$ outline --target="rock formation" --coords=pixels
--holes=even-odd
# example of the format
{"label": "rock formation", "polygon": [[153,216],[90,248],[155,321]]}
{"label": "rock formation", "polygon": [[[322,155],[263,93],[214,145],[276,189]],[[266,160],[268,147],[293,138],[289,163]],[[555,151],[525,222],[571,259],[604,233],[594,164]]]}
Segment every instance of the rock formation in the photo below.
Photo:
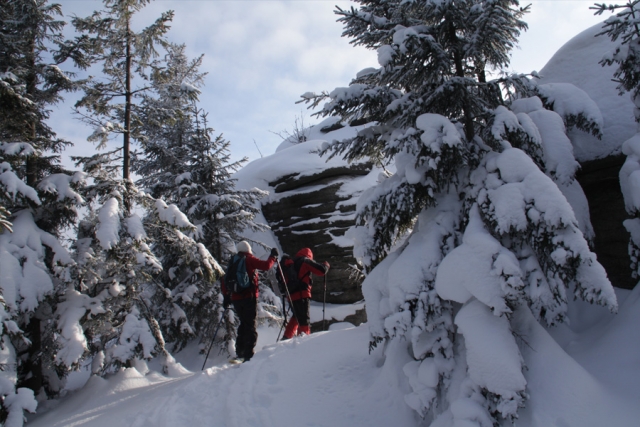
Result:
{"label": "rock formation", "polygon": [[[360,287],[362,279],[359,274],[353,254],[353,242],[345,237],[346,230],[355,225],[355,204],[359,195],[341,191],[344,185],[369,174],[372,166],[366,163],[352,166],[331,167],[311,175],[291,174],[269,183],[277,195],[276,200],[263,205],[263,214],[279,241],[284,252],[293,256],[300,248],[307,247],[312,249],[315,259],[319,261],[328,261],[332,266],[327,278],[326,302],[338,304],[352,303],[363,299]],[[313,286],[313,300],[323,301],[324,286]],[[323,279],[315,278],[316,282]]]}
{"label": "rock formation", "polygon": [[605,269],[612,284],[617,287],[629,289],[633,289],[638,280],[632,278],[631,263],[628,251],[629,239],[629,234],[623,226],[623,221],[629,218],[625,208],[619,180],[619,171],[626,158],[621,155],[583,162],[577,178],[584,191],[589,203],[589,210],[592,224],[595,234],[593,245],[599,261]]}

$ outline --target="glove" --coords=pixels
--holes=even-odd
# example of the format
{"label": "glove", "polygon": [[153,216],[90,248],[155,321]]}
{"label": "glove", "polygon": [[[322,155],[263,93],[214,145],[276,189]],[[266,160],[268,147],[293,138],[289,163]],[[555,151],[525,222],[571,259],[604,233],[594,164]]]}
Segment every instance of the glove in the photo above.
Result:
{"label": "glove", "polygon": [[324,261],[323,264],[326,268],[327,272],[328,272],[330,268],[330,264],[326,261]]}
{"label": "glove", "polygon": [[226,309],[230,307],[231,303],[231,298],[229,294],[224,294],[223,297],[223,308]]}
{"label": "glove", "polygon": [[279,254],[277,249],[276,248],[272,248],[270,254],[270,256],[275,258],[277,259]]}

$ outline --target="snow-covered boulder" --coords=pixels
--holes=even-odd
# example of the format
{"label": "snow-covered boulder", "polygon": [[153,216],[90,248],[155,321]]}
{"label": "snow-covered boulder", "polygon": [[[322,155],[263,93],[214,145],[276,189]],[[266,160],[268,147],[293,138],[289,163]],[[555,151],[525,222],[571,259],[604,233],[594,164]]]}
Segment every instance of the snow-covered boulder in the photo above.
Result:
{"label": "snow-covered boulder", "polygon": [[[353,257],[353,242],[344,235],[355,223],[355,213],[357,194],[342,189],[367,176],[371,170],[371,164],[362,163],[349,167],[329,167],[312,175],[298,173],[284,177],[270,184],[274,189],[276,200],[262,206],[263,213],[278,239],[284,252],[293,255],[302,247],[309,247],[313,250],[315,259],[322,261],[326,260],[332,265],[331,272],[327,277],[327,301],[333,303],[351,303],[361,300],[360,279],[352,267],[356,263]],[[315,300],[321,301],[323,297],[323,286],[314,286],[313,295]]]}
{"label": "snow-covered boulder", "polygon": [[[303,247],[310,247],[317,261],[328,261],[332,266],[327,278],[326,302],[336,304],[349,304],[363,300],[361,289],[362,276],[358,274],[357,263],[353,255],[353,240],[344,235],[355,225],[356,204],[362,192],[375,184],[380,171],[367,161],[349,163],[337,157],[329,159],[328,155],[320,156],[319,152],[334,140],[345,138],[356,132],[356,128],[340,125],[335,118],[330,118],[317,125],[305,130],[307,138],[305,142],[298,143],[284,141],[274,154],[252,161],[236,173],[237,187],[247,189],[255,187],[269,191],[270,195],[261,201],[263,214],[283,252],[293,256]],[[322,279],[317,279],[312,291],[312,299],[322,302],[325,297]]]}

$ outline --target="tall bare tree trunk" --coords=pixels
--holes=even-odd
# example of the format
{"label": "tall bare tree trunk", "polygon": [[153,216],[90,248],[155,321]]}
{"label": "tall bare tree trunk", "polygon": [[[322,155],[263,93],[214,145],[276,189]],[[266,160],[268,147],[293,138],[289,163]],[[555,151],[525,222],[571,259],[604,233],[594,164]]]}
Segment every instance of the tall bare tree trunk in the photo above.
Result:
{"label": "tall bare tree trunk", "polygon": [[[21,385],[30,388],[37,394],[43,386],[43,377],[41,359],[39,356],[42,351],[41,323],[39,319],[34,316],[31,319],[25,331],[31,343],[28,349],[28,360],[23,367],[24,371],[24,375],[21,379]],[[25,79],[27,96],[29,100],[35,103],[37,102],[37,77],[35,69],[36,65],[36,53],[35,36],[37,29],[32,27],[28,36],[30,38],[28,47],[25,53],[27,60],[27,66],[29,71]],[[37,184],[39,174],[38,155],[34,154],[27,157],[25,165],[26,182],[28,186],[35,188]],[[28,129],[25,136],[28,142],[37,150],[37,123],[38,119],[37,115],[32,115],[26,125]]]}
{"label": "tall bare tree trunk", "polygon": [[[35,70],[35,40],[32,38],[36,36],[32,32],[28,50],[28,52],[26,52],[28,67],[30,71],[26,77],[26,86],[27,96],[30,101],[36,102],[37,78]],[[36,186],[38,174],[37,165],[37,160],[35,155],[27,156],[26,163],[26,179],[27,185],[34,187]],[[27,125],[29,130],[28,131],[27,139],[35,148],[37,135],[36,125],[37,117],[32,117]]]}
{"label": "tall bare tree trunk", "polygon": [[131,50],[130,27],[130,19],[127,15],[126,55],[125,62],[125,105],[123,155],[123,179],[128,181],[130,174],[130,138],[131,116],[131,100],[132,96],[131,89]]}

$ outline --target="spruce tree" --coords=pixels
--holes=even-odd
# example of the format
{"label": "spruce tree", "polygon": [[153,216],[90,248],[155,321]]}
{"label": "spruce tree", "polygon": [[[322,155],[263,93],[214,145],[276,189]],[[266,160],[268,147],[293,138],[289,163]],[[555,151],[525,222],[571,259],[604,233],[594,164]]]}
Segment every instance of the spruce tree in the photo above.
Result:
{"label": "spruce tree", "polygon": [[[402,367],[413,390],[404,400],[430,423],[442,416],[467,425],[490,426],[516,419],[527,398],[523,361],[513,332],[515,323],[526,314],[549,326],[566,320],[568,294],[616,309],[615,296],[605,273],[588,246],[571,207],[559,187],[575,185],[574,175],[577,167],[565,129],[565,122],[597,135],[597,122],[583,111],[574,112],[579,121],[547,109],[553,88],[536,86],[527,76],[498,74],[509,62],[509,53],[526,25],[522,19],[527,10],[514,0],[423,1],[419,2],[360,0],[360,9],[335,10],[353,44],[377,50],[380,68],[362,70],[347,88],[338,88],[329,93],[302,95],[314,107],[324,105],[317,114],[324,116],[335,115],[348,123],[367,124],[355,137],[331,143],[326,150],[350,160],[368,157],[395,166],[395,173],[361,196],[358,205],[354,253],[370,272],[363,283],[373,347],[384,340],[386,352],[407,344],[414,361]],[[501,371],[499,380],[485,373]]]}
{"label": "spruce tree", "polygon": [[[106,82],[95,79],[85,83],[85,96],[75,105],[83,120],[97,126],[90,139],[104,146],[112,133],[123,134],[123,147],[78,160],[93,180],[93,185],[87,188],[86,198],[92,205],[90,213],[81,224],[75,250],[78,267],[68,272],[69,284],[84,295],[73,297],[69,304],[80,316],[59,315],[60,328],[81,328],[85,335],[70,335],[66,347],[70,349],[67,357],[59,359],[61,368],[71,369],[84,359],[93,359],[93,373],[106,374],[133,364],[138,360],[161,356],[166,369],[170,369],[173,360],[166,345],[168,340],[177,351],[202,331],[210,314],[221,312],[221,299],[214,285],[221,273],[221,269],[205,248],[192,238],[198,235],[197,229],[170,199],[167,203],[138,189],[130,179],[130,143],[136,141],[145,144],[149,120],[162,122],[169,117],[155,115],[158,111],[150,100],[167,88],[162,79],[163,71],[169,67],[156,51],[155,46],[171,47],[163,38],[173,13],[167,12],[152,25],[137,33],[131,31],[131,17],[149,1],[105,1],[107,9],[105,18],[99,12],[88,18],[73,20],[79,32],[93,35],[94,60],[102,62]],[[143,86],[133,89],[134,75]],[[122,98],[122,104],[112,103],[116,97]]]}
{"label": "spruce tree", "polygon": [[55,312],[62,349],[55,361],[62,372],[73,368],[85,358],[93,358],[95,373],[108,373],[133,364],[138,359],[148,359],[159,354],[170,360],[159,326],[144,296],[145,288],[162,269],[160,263],[150,249],[142,220],[135,210],[153,207],[153,201],[138,190],[130,179],[130,145],[136,134],[136,100],[147,88],[136,84],[145,80],[150,60],[157,55],[156,47],[163,44],[172,12],[165,13],[151,25],[137,32],[132,29],[132,20],[135,14],[148,4],[150,0],[104,0],[105,10],[84,18],[74,18],[72,22],[79,35],[73,43],[88,47],[90,54],[90,62],[102,64],[102,77],[91,77],[83,82],[84,95],[76,104],[76,111],[82,120],[95,128],[88,140],[98,142],[98,148],[105,148],[110,135],[117,134],[123,136],[122,147],[85,158],[75,158],[77,164],[82,166],[93,182],[83,193],[89,209],[87,216],[80,222],[74,253],[76,264],[65,271],[64,279],[68,286],[66,302]]}
{"label": "spruce tree", "polygon": [[[219,284],[208,281],[200,262],[211,263],[205,259],[198,259],[195,254],[213,254],[213,258],[224,264],[245,229],[264,230],[266,226],[253,221],[258,212],[257,201],[266,194],[258,190],[237,190],[231,176],[247,159],[231,162],[229,158],[229,143],[222,136],[212,137],[213,130],[207,126],[207,114],[197,107],[197,103],[204,76],[199,70],[202,59],[188,60],[184,45],[168,45],[166,58],[156,63],[150,79],[153,91],[144,96],[140,119],[143,124],[140,130],[142,149],[134,158],[133,170],[141,177],[138,184],[153,196],[177,205],[197,228],[193,236],[201,247],[196,251],[177,251],[174,245],[183,241],[182,237],[178,238],[157,238],[155,246],[165,269],[160,281],[167,290],[167,294],[158,293],[165,319],[161,324],[166,330],[168,340],[181,349],[191,338],[198,337],[206,342],[212,338],[211,319],[219,319],[223,311]],[[223,341],[227,343],[235,337],[233,322],[227,322]]]}
{"label": "spruce tree", "polygon": [[47,123],[51,106],[60,100],[62,92],[72,90],[74,85],[70,75],[60,70],[59,65],[70,59],[79,67],[87,66],[84,46],[80,43],[63,43],[61,31],[65,23],[57,18],[62,14],[59,5],[42,0],[29,1],[13,0],[4,2],[0,11],[0,178],[0,255],[3,273],[0,278],[3,295],[3,347],[5,351],[0,419],[18,425],[22,423],[22,408],[32,410],[24,396],[35,393],[50,396],[60,390],[60,381],[54,369],[55,331],[46,321],[57,303],[60,292],[56,276],[61,269],[73,262],[61,241],[64,230],[74,223],[77,206],[83,201],[78,192],[84,175],[67,171],[60,165],[59,154],[69,143],[58,138]]}
{"label": "spruce tree", "polygon": [[110,136],[114,134],[122,135],[122,177],[126,180],[130,178],[130,154],[132,141],[136,139],[137,111],[136,102],[148,88],[145,82],[150,61],[158,55],[156,48],[167,43],[164,37],[169,28],[169,24],[173,17],[173,11],[165,12],[152,24],[137,32],[132,29],[132,21],[135,14],[151,3],[151,0],[104,0],[105,11],[97,12],[86,18],[74,18],[72,23],[92,50],[92,62],[102,63],[102,77],[91,78],[84,83],[84,95],[76,104],[76,109],[82,120],[95,129],[89,140],[97,142],[99,148],[105,146]]}
{"label": "spruce tree", "polygon": [[[403,150],[407,144],[389,143],[395,130],[414,128],[417,117],[427,111],[452,118],[461,126],[470,147],[444,144],[436,150],[429,147],[421,148],[420,163],[428,164],[429,159],[442,166],[439,174],[431,173],[426,186],[402,184],[397,194],[405,194],[404,200],[380,198],[379,206],[371,214],[383,220],[376,222],[375,242],[371,247],[374,264],[382,258],[392,245],[396,234],[404,232],[423,208],[431,204],[432,194],[455,182],[458,168],[468,162],[478,162],[474,140],[482,131],[477,122],[486,123],[492,118],[488,112],[503,104],[504,93],[508,94],[527,85],[526,79],[517,77],[486,81],[485,67],[503,67],[509,60],[508,53],[520,31],[526,29],[526,24],[520,19],[527,9],[513,9],[514,2],[492,2],[486,7],[472,7],[476,2],[410,2],[402,5],[398,2],[364,1],[361,9],[336,10],[345,26],[344,35],[352,37],[352,44],[377,50],[381,68],[363,70],[347,88],[338,88],[330,94],[305,95],[305,100],[316,106],[328,99],[320,114],[338,114],[348,122],[375,123],[356,137],[333,145],[333,152],[351,160],[364,156],[391,159]],[[388,207],[401,202],[398,215],[385,215]],[[526,147],[528,140],[525,134],[520,143]],[[406,135],[403,139],[416,140],[416,135]]]}

